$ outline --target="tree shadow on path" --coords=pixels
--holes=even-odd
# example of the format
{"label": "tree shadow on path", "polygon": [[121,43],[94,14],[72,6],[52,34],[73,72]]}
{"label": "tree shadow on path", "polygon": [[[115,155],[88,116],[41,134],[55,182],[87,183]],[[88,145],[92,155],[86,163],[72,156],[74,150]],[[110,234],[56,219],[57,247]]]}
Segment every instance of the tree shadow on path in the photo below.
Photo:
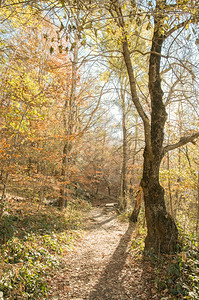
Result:
{"label": "tree shadow on path", "polygon": [[125,265],[128,254],[128,246],[131,239],[132,234],[136,226],[130,223],[128,229],[122,237],[119,243],[108,264],[102,274],[97,284],[93,288],[90,294],[88,299],[93,300],[102,300],[108,299],[106,300],[117,299],[132,299],[126,293],[122,285],[123,281],[122,271]]}

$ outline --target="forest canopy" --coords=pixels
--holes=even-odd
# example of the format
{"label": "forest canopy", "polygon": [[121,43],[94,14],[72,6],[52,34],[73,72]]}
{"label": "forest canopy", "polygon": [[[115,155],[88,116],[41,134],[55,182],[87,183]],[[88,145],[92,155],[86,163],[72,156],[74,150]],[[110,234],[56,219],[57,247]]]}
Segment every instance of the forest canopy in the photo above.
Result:
{"label": "forest canopy", "polygon": [[[161,296],[182,297],[197,299],[199,292],[198,256],[199,230],[199,27],[199,3],[195,0],[158,0],[154,1],[130,0],[52,0],[40,1],[0,0],[0,224],[0,298],[13,299],[13,295],[18,299],[40,299],[47,295],[47,288],[57,269],[61,270],[61,257],[69,255],[74,240],[78,239],[84,223],[83,214],[89,209],[100,212],[101,223],[94,217],[86,218],[88,222],[95,221],[94,228],[100,228],[117,217],[108,214],[108,222],[103,213],[103,208],[113,208],[121,219],[126,219],[130,226],[125,233],[125,224],[121,225],[124,234],[110,260],[110,264],[116,262],[118,254],[126,259],[127,238],[135,237],[130,249],[136,249],[134,257],[140,269],[141,264],[136,255],[141,252],[149,256],[150,262],[145,262],[149,274],[153,268],[154,285]],[[109,285],[109,279],[105,273],[95,288],[101,293],[100,281]],[[103,243],[117,243],[106,236]],[[90,299],[95,299],[97,291],[93,291]],[[104,252],[111,244],[104,244]],[[159,262],[163,271],[158,268]]]}
{"label": "forest canopy", "polygon": [[52,202],[63,210],[70,200],[78,195],[90,201],[108,199],[117,201],[120,211],[132,211],[132,203],[136,203],[131,220],[136,220],[141,206],[141,192],[143,194],[147,231],[144,250],[167,253],[176,253],[178,246],[177,220],[185,230],[198,234],[199,220],[198,115],[199,108],[198,93],[198,54],[199,34],[198,21],[199,9],[197,1],[118,1],[16,1],[1,1],[0,21],[1,25],[0,55],[1,73],[0,111],[1,139],[0,143],[1,217],[2,219],[7,206],[7,194],[14,193],[41,202]]}

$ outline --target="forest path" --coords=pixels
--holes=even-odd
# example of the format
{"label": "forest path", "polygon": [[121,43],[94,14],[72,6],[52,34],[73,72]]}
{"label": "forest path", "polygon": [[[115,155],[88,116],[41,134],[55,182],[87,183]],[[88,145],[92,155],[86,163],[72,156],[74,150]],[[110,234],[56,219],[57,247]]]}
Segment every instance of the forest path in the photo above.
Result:
{"label": "forest path", "polygon": [[51,291],[52,299],[72,299],[81,300],[85,299],[96,300],[109,300],[116,299],[120,300],[133,299],[152,299],[150,284],[150,272],[148,272],[146,264],[144,265],[141,259],[134,261],[129,248],[132,239],[135,238],[135,225],[129,225],[128,223],[120,222],[115,211],[109,208],[97,207],[88,212],[85,217],[85,230],[82,238],[72,251],[67,254],[64,259],[64,265],[63,273],[57,276],[55,280],[53,291]]}

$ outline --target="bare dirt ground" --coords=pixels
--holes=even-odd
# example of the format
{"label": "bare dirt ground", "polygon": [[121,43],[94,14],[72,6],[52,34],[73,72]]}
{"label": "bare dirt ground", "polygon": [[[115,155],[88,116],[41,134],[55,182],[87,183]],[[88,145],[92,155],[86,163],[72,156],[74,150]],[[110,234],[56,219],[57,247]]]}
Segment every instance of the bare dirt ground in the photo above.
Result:
{"label": "bare dirt ground", "polygon": [[54,286],[51,291],[51,295],[50,299],[71,299],[82,300],[86,299],[95,300],[109,300],[116,299],[121,300],[132,299],[159,299],[153,296],[150,278],[150,266],[143,262],[142,259],[134,259],[132,253],[129,248],[132,240],[135,238],[135,225],[130,225],[119,221],[114,210],[101,207],[97,207],[88,212],[85,217],[85,231],[82,238],[75,247],[73,251],[69,252],[64,258],[64,265],[63,272],[56,275]]}

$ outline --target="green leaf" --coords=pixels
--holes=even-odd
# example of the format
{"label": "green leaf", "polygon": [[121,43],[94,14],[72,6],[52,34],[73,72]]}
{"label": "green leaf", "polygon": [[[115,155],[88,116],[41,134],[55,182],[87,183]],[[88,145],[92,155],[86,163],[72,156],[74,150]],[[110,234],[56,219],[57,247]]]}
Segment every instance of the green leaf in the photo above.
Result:
{"label": "green leaf", "polygon": [[83,26],[81,25],[79,27],[78,25],[78,30],[80,33],[83,29]]}
{"label": "green leaf", "polygon": [[50,50],[50,54],[52,54],[54,50],[54,49],[51,45]]}
{"label": "green leaf", "polygon": [[147,26],[146,29],[146,30],[150,30],[152,26],[151,27],[151,22],[149,21]]}
{"label": "green leaf", "polygon": [[91,29],[92,27],[92,23],[90,21],[89,23],[85,25],[85,29]]}
{"label": "green leaf", "polygon": [[185,29],[186,31],[189,27],[189,22],[187,25],[186,23]]}
{"label": "green leaf", "polygon": [[64,0],[60,0],[61,5],[64,7],[65,3],[65,1]]}
{"label": "green leaf", "polygon": [[81,43],[82,46],[85,46],[86,45],[86,41],[84,40],[82,40]]}
{"label": "green leaf", "polygon": [[64,46],[60,45],[58,46],[59,52],[60,53],[62,53],[63,47]]}
{"label": "green leaf", "polygon": [[71,44],[71,48],[70,51],[71,51],[75,48],[76,44],[76,42],[74,42]]}
{"label": "green leaf", "polygon": [[196,45],[199,45],[199,38],[197,38],[195,42]]}

